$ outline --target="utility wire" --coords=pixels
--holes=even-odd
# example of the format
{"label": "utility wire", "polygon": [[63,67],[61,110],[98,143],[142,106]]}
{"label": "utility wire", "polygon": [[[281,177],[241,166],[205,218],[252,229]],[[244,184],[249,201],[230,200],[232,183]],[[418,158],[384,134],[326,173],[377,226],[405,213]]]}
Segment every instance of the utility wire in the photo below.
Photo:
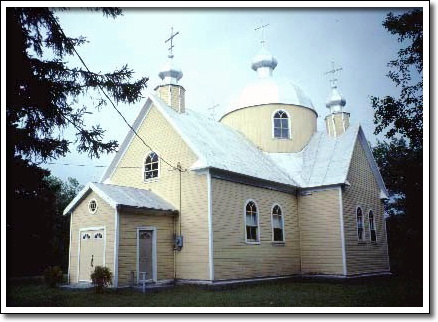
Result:
{"label": "utility wire", "polygon": [[[122,118],[124,121],[133,132],[141,141],[146,147],[152,151],[154,151],[138,134],[133,128],[127,121],[123,115],[117,108],[111,99],[106,93],[100,84],[97,84],[98,87],[104,95],[109,101],[113,107]],[[54,19],[54,23],[59,27],[60,33],[64,36],[67,41],[69,41],[75,53],[83,65],[89,73],[92,73],[82,58],[76,50],[74,45],[70,40],[65,34],[62,28],[59,24],[56,19]],[[158,156],[163,162],[170,166],[173,170],[177,170],[181,172],[184,172],[188,170],[186,169],[182,170],[182,166],[174,166],[170,163],[160,156]]]}
{"label": "utility wire", "polygon": [[[49,165],[54,165],[71,166],[86,167],[90,167],[105,168],[109,166],[104,165],[97,165],[83,164],[79,164],[61,163],[49,162],[44,164]],[[117,168],[124,168],[131,169],[140,168],[144,168],[140,166],[120,166]]]}

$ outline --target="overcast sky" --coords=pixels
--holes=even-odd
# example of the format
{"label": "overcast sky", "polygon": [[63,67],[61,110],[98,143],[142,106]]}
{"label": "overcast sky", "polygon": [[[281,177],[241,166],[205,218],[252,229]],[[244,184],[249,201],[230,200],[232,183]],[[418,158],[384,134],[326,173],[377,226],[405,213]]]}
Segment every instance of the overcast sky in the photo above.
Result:
{"label": "overcast sky", "polygon": [[[136,73],[136,78],[149,77],[148,87],[151,91],[160,81],[158,73],[167,59],[167,45],[163,42],[169,37],[171,25],[179,32],[174,41],[175,62],[180,66],[184,75],[180,82],[186,89],[186,108],[210,115],[209,107],[218,104],[215,112],[217,120],[228,107],[231,100],[247,83],[256,78],[256,73],[250,67],[252,58],[259,51],[261,34],[253,30],[262,22],[270,25],[265,30],[266,46],[279,62],[273,76],[293,81],[310,97],[318,114],[318,131],[325,131],[323,120],[328,112],[325,101],[330,92],[329,78],[323,74],[331,68],[331,62],[344,69],[337,77],[339,90],[347,100],[346,110],[351,113],[351,123],[361,123],[369,141],[375,144],[373,113],[369,97],[397,94],[392,82],[385,76],[388,72],[387,63],[396,58],[400,45],[395,37],[386,31],[382,25],[387,13],[392,12],[399,14],[409,9],[380,8],[376,9],[287,9],[125,9],[122,16],[115,19],[105,18],[101,14],[76,9],[57,14],[65,33],[70,36],[85,36],[90,42],[79,47],[78,51],[91,70],[97,72],[111,72],[127,63]],[[75,176],[83,185],[90,181],[98,181],[104,170],[95,165],[108,165],[114,155],[104,155],[99,159],[89,159],[86,154],[78,155],[72,145],[72,153],[65,157],[54,161],[57,165],[47,165],[54,175],[63,179]],[[91,124],[99,123],[107,131],[106,139],[115,139],[121,142],[129,129],[109,104],[102,111],[94,111],[87,121]],[[128,106],[119,105],[120,110],[131,124],[145,102],[144,98],[140,103]],[[70,66],[79,66],[77,59],[71,58]],[[62,165],[63,163],[88,165],[84,167]],[[71,132],[65,131],[66,136],[71,136]]]}

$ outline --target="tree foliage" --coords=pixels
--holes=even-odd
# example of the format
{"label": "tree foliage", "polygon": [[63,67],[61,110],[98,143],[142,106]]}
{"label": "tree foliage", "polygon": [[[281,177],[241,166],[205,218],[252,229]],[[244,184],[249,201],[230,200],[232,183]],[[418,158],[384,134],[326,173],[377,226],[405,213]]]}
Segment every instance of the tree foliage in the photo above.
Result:
{"label": "tree foliage", "polygon": [[[39,167],[39,163],[66,155],[74,144],[79,152],[86,153],[91,157],[99,157],[100,153],[114,152],[119,144],[114,140],[104,141],[104,129],[98,124],[86,126],[86,115],[107,104],[99,90],[104,89],[115,102],[133,103],[141,99],[141,92],[146,86],[147,78],[134,79],[134,72],[126,65],[105,73],[95,73],[84,67],[70,67],[68,61],[76,52],[76,48],[87,42],[86,38],[79,36],[67,36],[61,28],[56,12],[68,10],[64,8],[6,8],[6,112],[7,216],[7,242],[8,274],[27,274],[39,272],[49,265],[61,265],[66,268],[66,254],[68,254],[68,218],[60,215],[67,201],[73,198],[79,187],[77,181],[71,180],[67,185],[55,178],[48,178],[50,172]],[[111,19],[121,15],[121,10],[116,8],[99,8],[91,10],[100,12]],[[76,135],[72,138],[62,135],[67,127],[73,128]],[[91,95],[96,99],[81,101],[85,97],[90,99]]]}
{"label": "tree foliage", "polygon": [[415,9],[397,16],[392,13],[388,13],[383,25],[390,33],[397,36],[400,43],[405,46],[398,51],[398,58],[388,63],[390,70],[388,76],[401,91],[398,97],[387,96],[383,98],[372,97],[371,102],[375,112],[374,123],[376,124],[375,135],[385,131],[385,135],[389,142],[378,142],[377,146],[373,148],[373,153],[387,187],[390,193],[390,198],[385,205],[386,212],[391,217],[387,220],[388,234],[388,241],[392,268],[401,273],[407,273],[413,276],[421,276],[422,270],[423,179],[423,82],[422,78],[423,66],[423,12],[419,9]]}
{"label": "tree foliage", "polygon": [[[77,148],[78,152],[86,152],[91,157],[97,157],[103,152],[113,152],[117,147],[117,142],[112,140],[107,142],[103,141],[104,130],[98,124],[86,129],[84,122],[84,116],[91,111],[90,107],[77,107],[78,98],[83,95],[90,95],[90,91],[104,89],[116,102],[133,103],[141,98],[141,91],[146,87],[147,77],[132,81],[133,73],[126,65],[112,72],[102,74],[92,72],[85,68],[70,68],[65,60],[69,56],[75,55],[75,48],[87,42],[83,36],[68,37],[61,28],[54,9],[44,8],[7,8],[7,15],[7,98],[7,120],[9,143],[14,149],[13,153],[21,155],[27,159],[33,158],[39,161],[43,161],[65,155],[69,151],[70,141],[66,138],[60,137],[59,133],[68,126],[75,127]],[[102,9],[104,14],[114,18],[122,13],[119,9]],[[93,103],[97,108],[104,104],[104,99],[97,99]]]}
{"label": "tree foliage", "polygon": [[384,98],[372,97],[372,105],[375,110],[374,121],[376,125],[375,134],[378,134],[387,129],[386,137],[391,139],[398,134],[408,139],[409,145],[413,148],[422,147],[423,137],[423,82],[422,78],[423,64],[423,12],[419,8],[399,16],[389,13],[383,25],[390,33],[397,36],[400,43],[408,45],[398,51],[398,59],[392,61],[388,63],[390,70],[387,76],[400,88],[400,93],[399,97],[386,96]]}

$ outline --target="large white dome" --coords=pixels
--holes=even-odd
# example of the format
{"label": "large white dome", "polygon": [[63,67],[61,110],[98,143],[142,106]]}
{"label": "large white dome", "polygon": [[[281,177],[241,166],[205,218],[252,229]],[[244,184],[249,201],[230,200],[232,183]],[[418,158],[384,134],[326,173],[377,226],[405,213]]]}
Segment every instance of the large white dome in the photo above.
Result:
{"label": "large white dome", "polygon": [[277,60],[263,46],[254,58],[251,67],[257,72],[258,78],[253,81],[243,88],[239,96],[230,102],[230,107],[224,115],[236,110],[247,107],[266,104],[288,104],[306,107],[314,110],[313,104],[308,96],[296,85],[288,80],[278,79],[273,76],[273,71],[277,65]]}
{"label": "large white dome", "polygon": [[239,96],[235,101],[231,103],[231,106],[227,113],[241,108],[258,105],[267,104],[289,104],[303,106],[312,109],[314,109],[313,105],[309,97],[296,85],[289,81],[281,79],[279,80],[272,77],[259,79],[252,82],[245,87],[244,88]]}

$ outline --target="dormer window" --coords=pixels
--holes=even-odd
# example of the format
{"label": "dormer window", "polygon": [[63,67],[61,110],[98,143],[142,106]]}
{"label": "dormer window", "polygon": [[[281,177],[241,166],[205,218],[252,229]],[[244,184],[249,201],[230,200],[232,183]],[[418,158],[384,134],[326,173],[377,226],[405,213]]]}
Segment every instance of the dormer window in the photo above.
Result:
{"label": "dormer window", "polygon": [[160,177],[159,176],[159,158],[157,154],[155,152],[151,152],[146,158],[144,164],[144,181],[148,181],[152,179]]}
{"label": "dormer window", "polygon": [[286,139],[290,138],[289,129],[289,119],[288,115],[285,111],[279,110],[274,114],[273,121],[273,130],[274,138],[282,138]]}

